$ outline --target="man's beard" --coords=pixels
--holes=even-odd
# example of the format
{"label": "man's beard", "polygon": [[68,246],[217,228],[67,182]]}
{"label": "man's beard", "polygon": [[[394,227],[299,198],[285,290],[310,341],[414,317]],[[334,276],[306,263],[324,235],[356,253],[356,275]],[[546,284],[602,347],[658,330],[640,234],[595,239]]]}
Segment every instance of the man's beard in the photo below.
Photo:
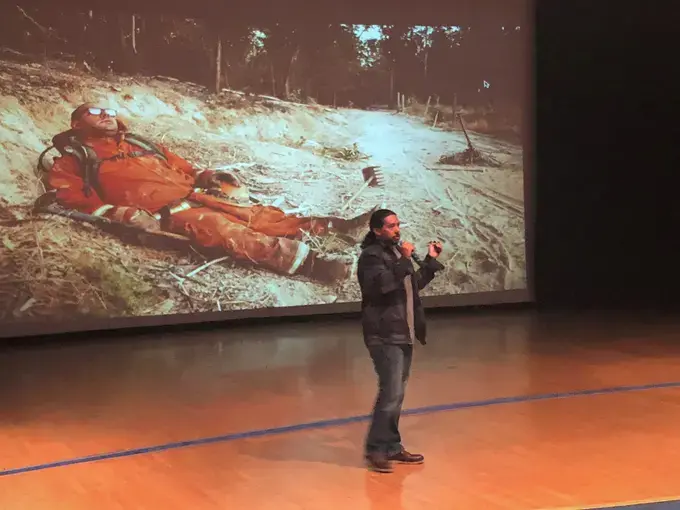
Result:
{"label": "man's beard", "polygon": [[90,128],[86,130],[87,135],[94,138],[103,138],[112,137],[118,134],[119,130],[117,126],[114,128],[109,128],[105,129],[99,128]]}
{"label": "man's beard", "polygon": [[112,137],[118,134],[120,127],[119,123],[117,121],[113,122],[111,127],[102,127],[94,125],[88,125],[82,126],[82,131],[88,136],[94,138],[103,138]]}

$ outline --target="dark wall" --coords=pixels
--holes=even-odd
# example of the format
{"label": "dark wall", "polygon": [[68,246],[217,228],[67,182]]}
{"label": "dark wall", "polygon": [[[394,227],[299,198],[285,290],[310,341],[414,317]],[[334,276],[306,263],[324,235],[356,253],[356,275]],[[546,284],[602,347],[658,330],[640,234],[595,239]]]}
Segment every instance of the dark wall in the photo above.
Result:
{"label": "dark wall", "polygon": [[677,120],[678,90],[675,79],[677,15],[671,14],[670,4],[647,2],[624,4],[610,0],[599,2],[578,1],[564,2],[550,0],[538,2],[536,20],[537,124],[536,128],[537,204],[535,268],[537,301],[545,307],[565,306],[582,308],[621,307],[675,307],[678,303],[678,251],[675,247],[680,232],[677,193],[678,153]]}

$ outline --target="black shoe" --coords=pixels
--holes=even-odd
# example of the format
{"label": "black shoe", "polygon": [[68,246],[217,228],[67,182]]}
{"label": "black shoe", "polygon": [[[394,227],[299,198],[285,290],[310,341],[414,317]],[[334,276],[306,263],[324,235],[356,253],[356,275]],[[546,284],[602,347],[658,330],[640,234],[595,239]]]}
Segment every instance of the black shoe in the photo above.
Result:
{"label": "black shoe", "polygon": [[392,455],[387,456],[387,460],[399,463],[406,464],[422,464],[424,461],[424,456],[420,454],[412,454],[407,451],[402,449],[402,451]]}
{"label": "black shoe", "polygon": [[369,469],[377,472],[384,473],[389,473],[393,472],[392,464],[391,463],[384,454],[376,453],[366,454],[366,459]]}

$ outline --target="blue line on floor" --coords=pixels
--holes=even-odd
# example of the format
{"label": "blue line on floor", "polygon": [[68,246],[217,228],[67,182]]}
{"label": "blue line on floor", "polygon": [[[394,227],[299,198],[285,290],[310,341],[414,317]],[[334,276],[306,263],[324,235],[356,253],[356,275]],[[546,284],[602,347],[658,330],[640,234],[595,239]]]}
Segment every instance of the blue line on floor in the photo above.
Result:
{"label": "blue line on floor", "polygon": [[[277,435],[292,432],[338,426],[367,421],[371,415],[359,415],[350,417],[317,421],[265,429],[255,430],[212,437],[175,442],[165,444],[86,456],[60,461],[4,470],[0,470],[0,476],[8,476],[60,467],[151,453],[180,448],[218,443],[257,437]],[[520,403],[542,400],[550,400],[584,396],[588,396],[680,387],[680,381],[644,385],[611,387],[598,389],[496,398],[485,400],[454,403],[416,408],[405,410],[401,415],[409,416],[470,408],[483,407],[503,404]]]}
{"label": "blue line on floor", "polygon": [[672,501],[649,502],[636,504],[626,504],[619,506],[612,506],[597,508],[593,508],[592,510],[680,510],[680,500],[674,500]]}

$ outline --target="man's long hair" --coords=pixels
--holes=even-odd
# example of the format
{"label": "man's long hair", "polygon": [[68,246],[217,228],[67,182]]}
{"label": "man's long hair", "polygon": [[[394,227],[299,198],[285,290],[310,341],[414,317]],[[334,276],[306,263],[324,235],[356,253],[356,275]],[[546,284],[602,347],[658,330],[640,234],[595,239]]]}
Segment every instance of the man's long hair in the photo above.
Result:
{"label": "man's long hair", "polygon": [[379,229],[383,227],[385,218],[392,215],[396,215],[396,213],[388,209],[379,209],[372,214],[369,221],[369,231],[364,238],[361,244],[361,250],[377,242],[377,237],[373,229]]}

